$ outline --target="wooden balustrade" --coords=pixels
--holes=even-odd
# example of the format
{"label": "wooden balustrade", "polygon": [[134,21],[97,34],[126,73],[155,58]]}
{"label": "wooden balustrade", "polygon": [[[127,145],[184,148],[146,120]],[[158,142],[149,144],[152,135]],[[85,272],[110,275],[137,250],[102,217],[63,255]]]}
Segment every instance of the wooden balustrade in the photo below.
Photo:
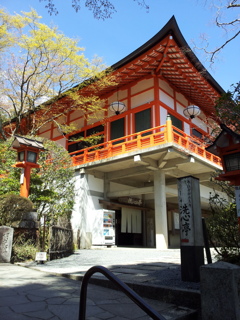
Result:
{"label": "wooden balustrade", "polygon": [[199,139],[188,135],[172,125],[171,120],[168,120],[165,125],[160,126],[126,136],[110,141],[109,141],[83,149],[71,153],[73,164],[75,166],[96,161],[110,158],[119,155],[124,154],[142,149],[149,148],[163,144],[170,143],[177,144],[178,146],[196,154],[215,164],[221,166],[221,159],[206,151],[203,142]]}

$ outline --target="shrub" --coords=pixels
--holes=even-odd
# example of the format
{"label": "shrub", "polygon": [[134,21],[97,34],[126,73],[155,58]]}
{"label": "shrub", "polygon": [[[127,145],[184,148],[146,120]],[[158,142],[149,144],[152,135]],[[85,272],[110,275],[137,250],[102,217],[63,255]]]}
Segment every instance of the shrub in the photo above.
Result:
{"label": "shrub", "polygon": [[210,197],[210,201],[211,213],[210,217],[206,219],[206,223],[209,235],[210,240],[214,247],[218,255],[219,259],[227,262],[236,264],[240,264],[240,234],[237,215],[235,202],[230,202],[222,198],[216,193]]}
{"label": "shrub", "polygon": [[33,210],[33,206],[32,202],[28,199],[14,194],[8,194],[0,196],[0,225],[4,225],[11,226],[14,221],[21,221],[24,214],[25,214],[32,211]]}
{"label": "shrub", "polygon": [[28,260],[34,260],[37,250],[36,246],[29,241],[26,241],[24,244],[18,243],[13,244],[12,250],[11,261],[12,263],[25,261]]}

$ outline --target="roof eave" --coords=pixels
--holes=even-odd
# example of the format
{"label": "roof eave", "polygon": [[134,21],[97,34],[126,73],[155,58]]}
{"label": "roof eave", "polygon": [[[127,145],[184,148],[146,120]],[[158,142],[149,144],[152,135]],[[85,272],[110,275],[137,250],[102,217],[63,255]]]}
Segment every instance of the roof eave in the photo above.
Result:
{"label": "roof eave", "polygon": [[207,80],[214,88],[219,94],[223,94],[225,91],[216,81],[206,69],[198,59],[189,46],[182,34],[180,30],[176,21],[175,16],[172,16],[171,18],[159,32],[144,44],[134,51],[110,67],[114,70],[118,69],[129,63],[150,49],[155,45],[162,40],[168,35],[172,35],[172,36],[180,48],[184,48],[185,54],[197,70],[203,74],[204,71],[204,76]]}

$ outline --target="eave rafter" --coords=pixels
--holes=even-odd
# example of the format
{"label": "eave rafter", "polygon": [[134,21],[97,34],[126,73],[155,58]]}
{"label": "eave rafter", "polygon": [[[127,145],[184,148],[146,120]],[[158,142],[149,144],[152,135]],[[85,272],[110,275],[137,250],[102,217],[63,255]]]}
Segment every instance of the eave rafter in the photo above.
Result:
{"label": "eave rafter", "polygon": [[[152,75],[156,75],[160,78],[164,79],[172,88],[178,92],[183,94],[189,101],[197,105],[208,114],[213,112],[216,99],[223,93],[222,89],[205,69],[194,54],[181,34],[174,17],[173,17],[161,31],[139,48],[113,66],[114,71],[113,74],[117,76],[118,87],[123,87],[134,81],[138,81]],[[104,88],[99,94],[102,95],[108,95],[112,90],[116,90],[116,86]]]}

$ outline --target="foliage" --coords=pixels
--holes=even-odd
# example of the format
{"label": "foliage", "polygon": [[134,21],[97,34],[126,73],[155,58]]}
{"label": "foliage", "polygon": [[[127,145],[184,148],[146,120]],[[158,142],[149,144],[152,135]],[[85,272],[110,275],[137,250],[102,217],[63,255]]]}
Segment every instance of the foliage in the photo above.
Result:
{"label": "foliage", "polygon": [[5,142],[1,141],[0,142],[0,196],[6,194],[14,194],[19,195],[20,185],[20,169],[14,168],[12,166],[16,161],[16,152],[10,149],[11,144],[13,140],[12,138]]}
{"label": "foliage", "polygon": [[[31,171],[30,192],[29,198],[35,206],[33,207],[37,210],[39,219],[41,219],[42,215],[47,214],[46,219],[48,224],[54,224],[58,217],[65,215],[69,216],[73,206],[74,198],[74,171],[72,167],[71,159],[68,153],[65,149],[55,142],[37,137],[36,140],[43,140],[45,151],[40,153],[40,157],[38,162],[41,166],[40,169],[34,169]],[[0,195],[4,195],[7,191],[13,194],[19,194],[20,187],[19,178],[20,174],[19,169],[11,166],[16,162],[16,151],[10,150],[12,139],[0,142],[0,174]]]}
{"label": "foliage", "polygon": [[207,126],[211,129],[211,135],[207,139],[208,145],[210,141],[214,141],[217,135],[221,132],[220,123],[224,124],[228,127],[233,131],[240,134],[240,81],[234,85],[231,86],[231,90],[228,90],[226,93],[222,94],[220,98],[216,101],[215,108],[215,112],[210,117],[206,118],[206,122]]}
{"label": "foliage", "polygon": [[[236,210],[236,204],[234,199],[230,202],[223,198],[219,194],[215,193],[210,196],[210,203],[211,213],[210,217],[206,219],[206,222],[211,242],[214,246],[215,249],[218,254],[220,259],[232,263],[236,263],[240,264],[240,235]],[[230,185],[229,188],[234,189]]]}
{"label": "foliage", "polygon": [[8,194],[0,196],[0,225],[12,226],[13,222],[16,221],[21,221],[24,214],[29,212],[32,211],[33,206],[32,202],[28,199],[14,194]]}
{"label": "foliage", "polygon": [[[221,260],[240,264],[240,232],[236,210],[235,195],[234,189],[228,182],[221,181],[214,179],[222,172],[217,172],[211,179],[215,183],[216,189],[220,190],[232,201],[229,201],[223,198],[216,192],[211,196],[209,201],[211,212],[210,217],[206,220],[210,238]],[[240,83],[237,84],[232,86],[233,89],[220,97],[215,106],[216,112],[215,123],[222,123],[240,135]],[[212,126],[213,132],[213,137],[221,131],[220,127],[217,125]]]}
{"label": "foliage", "polygon": [[[104,20],[110,18],[116,11],[115,6],[110,1],[106,0],[87,0],[83,1],[79,0],[71,0],[73,9],[77,12],[81,9],[81,6],[82,2],[84,2],[85,7],[86,7],[91,11],[92,11],[94,18]],[[40,0],[40,2],[45,1],[48,3],[44,6],[47,8],[50,15],[54,14],[58,14],[58,11],[56,6],[55,5],[54,0]],[[149,6],[145,3],[145,0],[133,0],[143,7],[148,10]]]}
{"label": "foliage", "polygon": [[56,222],[59,216],[67,215],[69,219],[74,203],[74,171],[72,167],[71,159],[67,151],[61,146],[55,142],[48,140],[43,140],[44,147],[46,151],[40,153],[40,158],[38,162],[41,166],[40,170],[33,170],[33,174],[31,176],[31,181],[30,198],[37,209],[40,218],[44,214],[46,214],[46,223],[52,225]]}
{"label": "foliage", "polygon": [[34,260],[36,255],[37,250],[36,246],[31,240],[27,240],[23,237],[19,237],[16,241],[14,241],[12,248],[11,261],[12,263],[25,261],[28,260]]}
{"label": "foliage", "polygon": [[[73,110],[79,110],[85,114],[90,112],[96,114],[101,111],[103,105],[97,94],[100,89],[111,84],[116,85],[116,82],[100,59],[96,57],[91,61],[87,60],[83,53],[84,49],[78,46],[78,41],[67,37],[55,27],[50,27],[40,22],[41,18],[34,10],[20,14],[11,15],[0,9],[0,25],[3,36],[10,40],[5,46],[2,55],[0,79],[0,128],[3,139],[17,132],[22,135],[27,134],[34,135],[42,127],[53,122],[60,132],[66,132],[68,126],[66,114]],[[90,83],[91,94],[84,95],[79,93],[79,88]],[[9,122],[4,124],[4,132],[1,124],[7,118]],[[5,24],[10,27],[4,29]]]}
{"label": "foliage", "polygon": [[222,95],[217,102],[216,107],[217,116],[219,121],[227,126],[232,130],[238,133],[240,133],[240,82],[235,85],[232,86],[232,91],[228,91],[227,93]]}

